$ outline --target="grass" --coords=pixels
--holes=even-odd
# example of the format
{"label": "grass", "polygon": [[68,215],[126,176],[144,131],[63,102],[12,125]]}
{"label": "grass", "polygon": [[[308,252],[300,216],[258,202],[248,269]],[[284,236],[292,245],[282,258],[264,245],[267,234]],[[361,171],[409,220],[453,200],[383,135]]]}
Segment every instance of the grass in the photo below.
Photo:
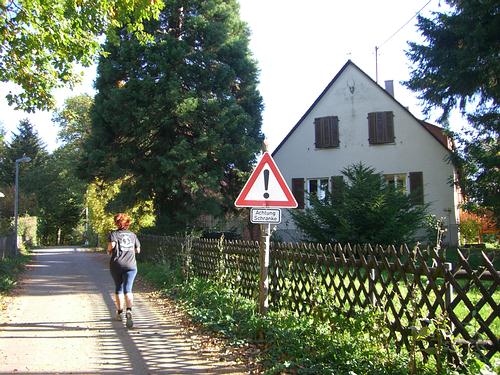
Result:
{"label": "grass", "polygon": [[[289,299],[303,301],[303,305],[310,305],[310,301],[321,304],[326,294],[339,303],[347,298],[352,301],[357,297],[362,301],[367,299],[359,278],[346,276],[337,274],[333,277],[315,277],[308,273],[307,277],[297,277],[297,273],[291,273],[287,276],[286,271],[280,274],[281,281],[279,285],[280,297],[276,304],[286,306]],[[427,288],[427,277],[420,277],[420,283],[423,289],[416,287],[412,296],[408,296],[410,279],[406,282],[399,281],[395,284],[391,282],[376,283],[375,286],[378,296],[382,296],[383,300],[390,299],[394,310],[398,313],[406,308],[402,303],[411,297],[423,302],[419,312],[423,316],[429,315],[429,309],[423,301],[428,300],[430,305],[434,306],[436,295],[433,288]],[[459,301],[453,312],[459,321],[464,321],[469,314],[475,316],[480,315],[483,320],[487,320],[494,311],[490,303],[483,304],[478,311],[470,311],[466,304],[461,300],[455,300]],[[469,300],[474,306],[483,296],[482,291],[473,284],[468,286],[466,280],[458,280],[458,284],[464,289]],[[492,293],[491,300],[500,301],[500,289],[491,290],[492,282],[483,280],[482,287]],[[500,318],[494,318],[489,327],[496,336],[500,336]],[[468,325],[469,333],[474,334],[473,330],[480,328],[473,316]],[[409,325],[408,316],[404,313],[400,318],[403,325]],[[394,322],[395,318],[393,310],[389,309],[387,313],[389,321]],[[364,290],[369,291],[369,280],[364,280]],[[442,309],[438,305],[434,316],[442,314]],[[384,280],[388,280],[388,273],[379,276]],[[443,279],[438,279],[434,282],[439,285],[443,284]],[[396,281],[403,275],[397,272]],[[456,291],[453,298],[460,298]],[[324,284],[328,282],[331,286],[327,288]]]}
{"label": "grass", "polygon": [[30,259],[29,255],[22,254],[16,257],[10,257],[0,260],[0,296],[5,295],[12,290],[15,286],[17,282],[18,278],[20,274],[24,269],[26,264]]}
{"label": "grass", "polygon": [[[238,290],[228,287],[228,282],[219,283],[201,278],[193,278],[183,283],[179,270],[167,264],[153,263],[141,263],[141,275],[153,283],[167,295],[176,299],[193,320],[216,332],[223,334],[236,345],[243,343],[258,344],[261,349],[259,360],[269,374],[409,374],[410,353],[392,347],[388,338],[388,331],[382,314],[374,310],[356,310],[356,317],[346,318],[338,314],[335,303],[323,305],[329,307],[312,311],[311,314],[299,316],[289,311],[284,310],[271,312],[264,318],[256,312],[256,302],[239,296]],[[414,373],[423,374],[437,374],[436,362],[431,359],[425,362],[422,357],[417,355],[417,366]],[[443,361],[441,374],[451,374],[452,369]],[[470,373],[477,373],[480,365],[476,362],[471,362]]]}

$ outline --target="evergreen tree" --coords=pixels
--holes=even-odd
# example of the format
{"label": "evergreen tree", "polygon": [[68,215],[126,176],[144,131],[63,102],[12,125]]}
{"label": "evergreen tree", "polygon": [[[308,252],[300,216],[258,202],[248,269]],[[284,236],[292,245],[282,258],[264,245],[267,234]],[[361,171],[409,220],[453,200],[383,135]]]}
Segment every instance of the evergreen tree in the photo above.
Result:
{"label": "evergreen tree", "polygon": [[2,169],[1,181],[5,184],[12,184],[15,177],[15,161],[24,156],[31,157],[31,163],[21,163],[20,166],[24,170],[31,170],[41,166],[46,162],[48,154],[45,145],[28,119],[22,119],[17,126],[17,133],[14,133],[11,141],[6,145],[5,154],[4,166]]}
{"label": "evergreen tree", "polygon": [[92,132],[85,146],[85,155],[80,169],[87,178],[99,177],[110,182],[129,175],[117,200],[122,205],[130,206],[137,200],[153,199],[160,228],[171,233],[190,225],[201,213],[219,215],[232,207],[235,196],[241,187],[245,173],[249,172],[262,143],[261,122],[262,99],[257,89],[257,69],[248,49],[249,31],[239,17],[238,3],[234,0],[187,1],[173,0],[168,2],[158,21],[144,26],[155,38],[155,44],[144,46],[132,35],[124,30],[120,33],[120,45],[108,43],[105,47],[107,55],[99,61]]}
{"label": "evergreen tree", "polygon": [[422,225],[426,215],[427,205],[414,205],[412,196],[387,184],[384,179],[382,174],[378,173],[372,168],[359,163],[345,168],[342,173],[346,181],[343,188],[339,190],[340,197],[327,194],[323,200],[313,195],[308,197],[312,207],[302,210],[291,210],[293,218],[298,227],[312,240],[323,243],[337,242],[344,243],[366,243],[386,245],[391,244],[399,244],[411,241],[413,236]]}
{"label": "evergreen tree", "polygon": [[84,197],[87,184],[77,177],[75,161],[81,156],[83,143],[90,131],[91,126],[90,119],[90,113],[93,102],[93,98],[88,95],[80,95],[66,99],[63,107],[54,114],[53,121],[59,125],[58,137],[64,144],[53,152],[45,169],[39,175],[39,208],[40,212],[39,225],[39,237],[43,244],[55,244],[81,242],[83,233],[78,233],[76,229],[82,221],[84,206]]}
{"label": "evergreen tree", "polygon": [[38,237],[41,243],[48,245],[61,244],[71,244],[83,242],[83,233],[77,233],[77,229],[83,217],[83,203],[86,185],[75,176],[74,150],[66,145],[57,149],[50,155],[46,164],[37,170],[36,177],[36,193],[38,205]]}
{"label": "evergreen tree", "polygon": [[38,214],[38,209],[37,190],[39,186],[39,176],[41,171],[45,169],[48,158],[48,153],[45,145],[29,120],[25,119],[20,121],[17,127],[17,133],[14,133],[12,140],[6,145],[3,166],[1,170],[1,184],[7,186],[13,186],[15,181],[15,161],[24,156],[30,157],[31,161],[27,163],[19,163],[19,184],[20,188],[19,201],[19,214],[27,214],[35,216]]}
{"label": "evergreen tree", "polygon": [[409,88],[420,93],[427,114],[434,108],[439,108],[443,111],[440,121],[447,125],[448,115],[457,106],[469,121],[471,128],[462,134],[452,134],[459,142],[454,158],[460,169],[460,184],[471,206],[478,205],[491,209],[500,223],[500,85],[498,81],[500,74],[500,16],[498,0],[472,0],[466,1],[446,0],[453,10],[448,13],[435,13],[433,18],[418,17],[418,26],[426,41],[426,44],[410,43],[407,55],[415,65],[406,84]]}

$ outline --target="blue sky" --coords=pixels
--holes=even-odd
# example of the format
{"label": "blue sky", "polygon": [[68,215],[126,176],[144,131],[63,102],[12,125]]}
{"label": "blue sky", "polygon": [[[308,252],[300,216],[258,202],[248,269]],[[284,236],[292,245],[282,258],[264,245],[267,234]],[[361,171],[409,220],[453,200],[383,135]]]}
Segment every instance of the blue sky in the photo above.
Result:
{"label": "blue sky", "polygon": [[[375,47],[379,45],[378,66],[379,83],[383,86],[385,80],[394,80],[396,98],[416,116],[422,119],[421,109],[415,94],[405,89],[399,82],[408,78],[410,67],[404,52],[408,40],[421,41],[415,26],[416,18],[408,22],[424,6],[422,14],[429,15],[431,11],[443,11],[445,4],[439,0],[381,0],[377,1],[363,0],[337,1],[333,0],[240,0],[240,16],[248,25],[252,33],[250,47],[260,69],[260,80],[259,89],[264,99],[263,125],[262,129],[268,140],[270,151],[274,149],[297,122],[349,58],[375,80]],[[0,120],[8,134],[15,130],[20,119],[29,118],[50,150],[57,147],[57,127],[51,122],[52,114],[48,112],[28,114],[14,110],[7,105],[4,97],[11,85],[2,84],[0,88]],[[62,106],[65,97],[86,93],[94,94],[92,84],[95,77],[95,67],[83,70],[83,82],[73,90],[61,89],[56,91],[57,105]],[[462,123],[458,117],[454,117],[456,123]],[[429,119],[432,123],[438,114]]]}

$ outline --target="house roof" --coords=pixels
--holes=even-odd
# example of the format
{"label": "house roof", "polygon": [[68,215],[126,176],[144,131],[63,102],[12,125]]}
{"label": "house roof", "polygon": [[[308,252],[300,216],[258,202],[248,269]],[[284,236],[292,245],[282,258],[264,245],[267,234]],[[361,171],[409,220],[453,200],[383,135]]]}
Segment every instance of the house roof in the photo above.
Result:
{"label": "house roof", "polygon": [[389,96],[391,99],[411,116],[415,119],[415,121],[423,127],[427,131],[444,147],[451,152],[453,143],[450,138],[446,136],[441,127],[429,123],[418,119],[404,106],[377,83],[367,74],[349,59],[322,92],[305,113],[291,130],[280,143],[272,153],[272,157],[278,152],[281,147],[309,114],[326,93],[328,92],[331,87],[350,65],[356,69],[370,81],[374,83],[384,94]]}

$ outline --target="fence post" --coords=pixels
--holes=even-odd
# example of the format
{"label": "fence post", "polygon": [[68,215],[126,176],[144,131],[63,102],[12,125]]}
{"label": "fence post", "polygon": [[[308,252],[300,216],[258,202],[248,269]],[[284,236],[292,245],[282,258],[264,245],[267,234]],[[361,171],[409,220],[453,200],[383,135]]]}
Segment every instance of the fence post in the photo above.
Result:
{"label": "fence post", "polygon": [[182,268],[184,279],[189,280],[191,276],[192,260],[192,247],[193,239],[191,235],[186,235],[182,244],[181,245],[182,258],[184,258],[180,261],[182,262],[183,270]]}
{"label": "fence post", "polygon": [[[377,300],[375,290],[376,269],[374,268],[370,268],[368,269],[369,273],[368,275],[369,285],[369,299],[370,303],[373,307],[377,305]],[[370,244],[364,246],[365,253],[368,253],[369,255],[368,261],[367,265],[373,264],[377,265],[377,260],[374,254],[374,252]]]}
{"label": "fence post", "polygon": [[[448,279],[448,274],[451,274],[453,266],[451,262],[445,262],[444,265],[445,273],[444,278],[445,276],[445,289],[446,287],[445,296],[445,309],[447,313],[448,316],[452,315],[448,312],[451,307],[451,304],[454,298],[454,289],[452,284]],[[450,318],[450,329],[452,333],[454,331],[454,327],[453,323]]]}
{"label": "fence post", "polygon": [[375,291],[375,286],[376,270],[373,268],[371,268],[369,272],[370,286],[370,301],[372,306],[376,306],[377,305],[377,301]]}

